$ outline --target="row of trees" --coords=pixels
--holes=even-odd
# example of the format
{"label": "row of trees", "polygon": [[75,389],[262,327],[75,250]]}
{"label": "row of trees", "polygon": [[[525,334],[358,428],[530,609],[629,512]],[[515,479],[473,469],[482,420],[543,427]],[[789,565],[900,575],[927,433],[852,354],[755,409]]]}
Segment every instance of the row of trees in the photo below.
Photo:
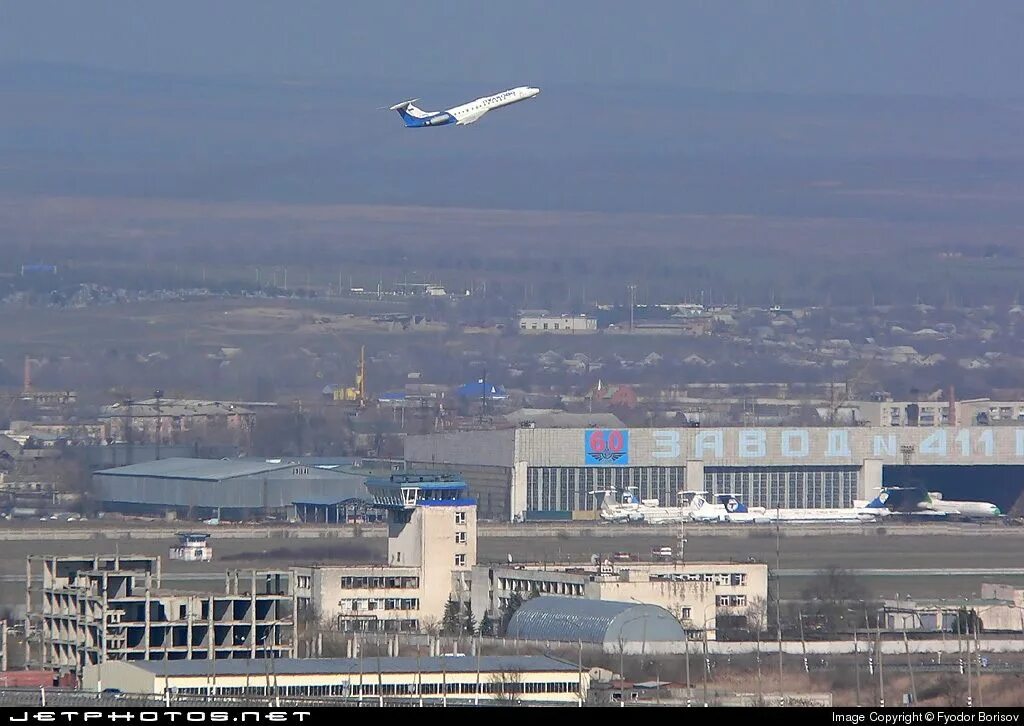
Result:
{"label": "row of trees", "polygon": [[514,614],[523,603],[525,599],[518,593],[514,593],[509,599],[508,604],[501,609],[501,616],[499,620],[494,620],[486,613],[478,622],[474,616],[471,605],[467,602],[464,606],[457,601],[451,600],[447,603],[440,627],[441,634],[450,636],[471,635],[478,635],[486,637],[502,637],[506,634],[510,622]]}

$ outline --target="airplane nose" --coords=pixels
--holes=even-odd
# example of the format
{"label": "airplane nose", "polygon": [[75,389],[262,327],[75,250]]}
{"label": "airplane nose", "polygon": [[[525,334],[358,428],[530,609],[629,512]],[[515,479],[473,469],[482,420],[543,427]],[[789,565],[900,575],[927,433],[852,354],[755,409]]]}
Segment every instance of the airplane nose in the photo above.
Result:
{"label": "airplane nose", "polygon": [[529,90],[532,96],[536,96],[540,93],[540,89],[536,87],[531,87]]}

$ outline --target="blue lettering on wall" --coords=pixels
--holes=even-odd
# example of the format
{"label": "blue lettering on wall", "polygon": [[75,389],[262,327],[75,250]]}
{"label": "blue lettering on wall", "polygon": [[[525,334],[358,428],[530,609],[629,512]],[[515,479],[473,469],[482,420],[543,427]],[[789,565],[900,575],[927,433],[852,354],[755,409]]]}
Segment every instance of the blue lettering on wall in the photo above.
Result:
{"label": "blue lettering on wall", "polygon": [[804,430],[787,430],[782,432],[781,437],[781,443],[782,455],[786,457],[793,457],[798,458],[807,457],[810,451],[810,445],[808,432]]}

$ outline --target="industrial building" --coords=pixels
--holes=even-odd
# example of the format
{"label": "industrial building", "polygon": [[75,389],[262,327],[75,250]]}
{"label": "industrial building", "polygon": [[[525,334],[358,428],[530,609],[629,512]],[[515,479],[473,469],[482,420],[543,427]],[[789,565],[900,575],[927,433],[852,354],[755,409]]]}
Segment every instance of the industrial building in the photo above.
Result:
{"label": "industrial building", "polygon": [[598,646],[607,653],[629,653],[654,654],[665,650],[666,645],[674,652],[676,644],[687,639],[687,633],[671,613],[658,606],[627,602],[592,600],[546,595],[530,599],[517,609],[509,623],[507,637],[512,639],[586,644]]}
{"label": "industrial building", "polygon": [[883,601],[884,626],[890,630],[914,632],[966,632],[968,627],[973,629],[976,625],[983,632],[1024,632],[1024,589],[1013,585],[982,583],[979,597],[935,599],[904,598]]}
{"label": "industrial building", "polygon": [[749,506],[795,508],[851,507],[855,500],[870,500],[881,486],[922,486],[949,499],[983,500],[994,503],[1004,512],[1011,511],[1024,488],[1024,426],[968,426],[958,427],[669,428],[592,428],[558,429],[530,428],[442,433],[406,437],[404,454],[409,465],[461,472],[480,505],[480,518],[517,520],[532,512],[560,512],[568,519],[573,511],[594,511],[598,505],[596,491],[632,487],[639,499],[657,499],[665,506],[679,505],[678,492],[688,489],[737,494]]}
{"label": "industrial building", "polygon": [[523,313],[519,319],[519,329],[521,333],[559,333],[563,334],[584,333],[597,333],[597,319],[583,315],[553,315],[543,312]]}
{"label": "industrial building", "polygon": [[167,661],[290,657],[293,653],[294,622],[291,615],[292,599],[287,586],[287,573],[275,571],[228,572],[223,593],[202,593],[162,588],[160,558],[134,555],[58,556],[28,556],[26,564],[27,662],[33,666],[79,674],[85,666],[111,660],[160,660]]}
{"label": "industrial building", "polygon": [[404,699],[472,703],[491,702],[495,700],[578,705],[585,701],[590,683],[590,673],[578,665],[543,656],[442,656],[417,658],[408,656],[349,659],[280,659],[264,662],[242,661],[173,661],[167,664],[148,662],[109,662],[85,667],[82,690],[100,692],[106,687],[115,686],[124,693],[162,695],[166,692],[183,695],[264,696],[368,699]]}
{"label": "industrial building", "polygon": [[467,589],[477,550],[476,503],[466,496],[466,484],[453,475],[409,472],[366,481],[374,505],[388,513],[388,564],[359,566],[316,566],[292,568],[296,613],[314,612],[320,621],[344,632],[402,632],[419,630],[431,622],[440,622],[452,593]]}
{"label": "industrial building", "polygon": [[282,460],[256,460],[250,459],[218,460],[171,458],[98,471],[94,475],[95,496],[107,511],[163,513],[170,510],[190,518],[217,514],[226,519],[243,519],[256,514],[290,514],[294,502],[368,500],[364,477],[338,470]]}
{"label": "industrial building", "polygon": [[473,613],[482,616],[485,612],[497,621],[516,596],[526,602],[532,602],[531,598],[552,596],[591,601],[615,601],[656,606],[664,609],[685,628],[691,639],[717,640],[717,619],[719,615],[753,619],[757,622],[765,622],[769,568],[763,563],[718,563],[712,562],[664,564],[629,563],[618,566],[606,561],[592,566],[482,565],[473,568],[471,588],[461,596],[470,599]]}

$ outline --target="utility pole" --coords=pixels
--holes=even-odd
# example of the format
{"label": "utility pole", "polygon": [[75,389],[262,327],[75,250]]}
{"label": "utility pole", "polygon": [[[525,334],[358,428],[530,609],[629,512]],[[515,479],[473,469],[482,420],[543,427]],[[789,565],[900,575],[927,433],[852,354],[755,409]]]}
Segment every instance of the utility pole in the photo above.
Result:
{"label": "utility pole", "polygon": [[781,616],[780,594],[781,581],[780,577],[781,563],[780,524],[781,493],[777,491],[776,544],[775,598],[777,626],[778,664],[778,677],[780,706],[785,706],[783,679],[783,646]]}
{"label": "utility pole", "polygon": [[911,690],[911,696],[913,701],[912,705],[917,705],[917,695],[915,679],[908,637],[906,630],[906,624],[904,620],[903,627],[903,636],[905,645],[908,669],[909,670]]}
{"label": "utility pole", "polygon": [[883,674],[883,649],[882,636],[881,621],[880,617],[876,623],[877,629],[878,665],[879,706],[884,708],[885,704],[884,677]]}
{"label": "utility pole", "polygon": [[634,319],[635,295],[636,285],[631,283],[628,287],[629,291],[629,332],[632,333],[634,329]]}
{"label": "utility pole", "polygon": [[133,436],[132,429],[133,425],[132,418],[132,412],[133,401],[130,393],[124,401],[125,409],[125,438],[127,446],[127,465],[134,464],[133,453]]}
{"label": "utility pole", "polygon": [[160,461],[160,449],[162,432],[161,425],[161,399],[165,393],[158,388],[154,393],[156,413],[155,449],[155,459]]}
{"label": "utility pole", "polygon": [[486,412],[487,394],[487,388],[486,369],[484,369],[481,381],[481,405],[480,422],[481,428],[484,424]]}
{"label": "utility pole", "polygon": [[858,629],[855,624],[854,629],[854,645],[855,649],[854,654],[854,661],[856,684],[856,700],[855,705],[859,707],[861,704],[861,683],[859,661]]}

